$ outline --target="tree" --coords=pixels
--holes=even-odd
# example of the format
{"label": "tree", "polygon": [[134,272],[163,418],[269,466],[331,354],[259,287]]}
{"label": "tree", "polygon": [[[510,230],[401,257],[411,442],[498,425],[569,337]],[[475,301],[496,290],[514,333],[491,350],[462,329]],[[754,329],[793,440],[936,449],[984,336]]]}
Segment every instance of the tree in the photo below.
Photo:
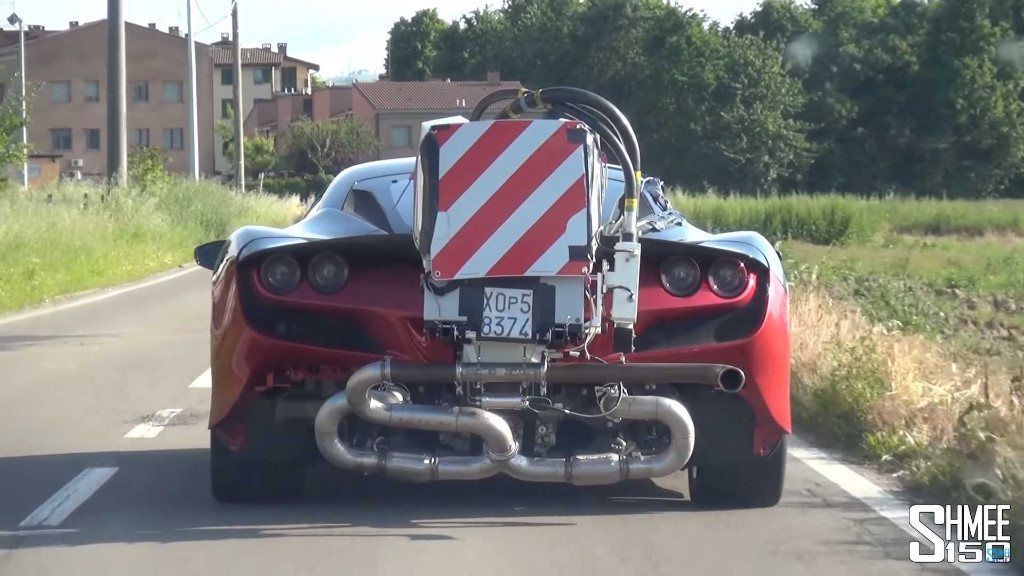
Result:
{"label": "tree", "polygon": [[[21,96],[9,90],[7,96],[0,101],[0,169],[24,163],[29,150],[21,141],[22,128],[25,124],[21,115]],[[0,179],[6,178],[7,170],[0,170]]]}
{"label": "tree", "polygon": [[997,63],[997,51],[1001,44],[1014,38],[1012,28],[1005,23],[994,24],[990,18],[990,0],[958,0],[941,2],[930,16],[916,93],[918,104],[915,116],[928,153],[921,157],[919,185],[925,193],[972,197],[1004,195],[1010,192],[1009,186],[1024,173],[1024,104],[1021,100],[1024,84],[1020,71],[1005,70],[1001,73]]}
{"label": "tree", "polygon": [[740,15],[734,23],[731,29],[737,34],[747,36],[756,36],[766,41],[784,46],[796,37],[805,34],[816,32],[820,27],[811,9],[798,3],[794,0],[764,0],[757,9],[750,13]]}
{"label": "tree", "polygon": [[258,177],[259,174],[272,171],[276,166],[278,159],[275,142],[273,138],[269,137],[255,137],[245,139],[245,158],[246,170],[250,177]]}
{"label": "tree", "polygon": [[320,76],[319,74],[313,72],[310,76],[311,87],[315,90],[319,89],[328,88],[328,81]]}
{"label": "tree", "polygon": [[[261,173],[269,172],[274,169],[278,162],[275,139],[268,137],[262,137],[257,136],[244,138],[246,176],[251,178],[256,177]],[[228,118],[218,123],[216,127],[216,132],[221,141],[222,153],[229,163],[234,164],[235,160],[234,126],[230,110]]]}
{"label": "tree", "polygon": [[385,66],[389,80],[426,80],[432,78],[438,39],[448,26],[438,16],[436,8],[419,10],[411,19],[402,18],[394,24],[389,33]]}
{"label": "tree", "polygon": [[380,150],[380,143],[366,125],[357,119],[349,117],[342,120],[315,121],[305,118],[293,122],[289,128],[287,136],[288,159],[292,169],[307,175],[315,176],[336,174],[345,168],[370,158]]}
{"label": "tree", "polygon": [[1024,45],[1024,0],[767,0],[725,29],[695,13],[665,0],[504,0],[500,8],[477,10],[447,25],[425,10],[392,29],[396,78],[480,79],[492,68],[533,88],[565,83],[592,90],[615,102],[633,122],[643,150],[645,171],[666,177],[673,184],[754,193],[797,189],[878,194],[896,190],[933,195],[1020,195],[1024,185]]}

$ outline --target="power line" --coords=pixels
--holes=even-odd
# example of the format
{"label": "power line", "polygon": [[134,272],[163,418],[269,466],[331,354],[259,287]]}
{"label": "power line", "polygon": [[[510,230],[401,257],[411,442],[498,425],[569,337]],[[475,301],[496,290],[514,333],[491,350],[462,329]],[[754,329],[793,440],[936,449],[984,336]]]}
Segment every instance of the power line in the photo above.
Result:
{"label": "power line", "polygon": [[208,26],[196,32],[196,36],[205,32],[215,27],[231,16],[231,12],[218,19],[217,21],[213,22]]}
{"label": "power line", "polygon": [[208,26],[213,26],[213,23],[210,22],[210,18],[206,17],[206,12],[203,11],[203,6],[199,4],[199,0],[188,0],[190,2],[195,1],[196,5],[196,9],[199,10],[199,15],[203,16],[203,18]]}
{"label": "power line", "polygon": [[[211,23],[203,14],[204,21],[205,19],[209,25],[205,28],[201,29],[200,31],[196,32],[196,36],[205,32],[215,27],[230,17],[231,17],[232,13],[230,10],[229,12],[217,20]],[[231,9],[233,12],[237,0],[233,0],[231,4]],[[197,8],[199,7],[198,0],[196,3]],[[201,8],[199,8],[200,13],[202,14]]]}

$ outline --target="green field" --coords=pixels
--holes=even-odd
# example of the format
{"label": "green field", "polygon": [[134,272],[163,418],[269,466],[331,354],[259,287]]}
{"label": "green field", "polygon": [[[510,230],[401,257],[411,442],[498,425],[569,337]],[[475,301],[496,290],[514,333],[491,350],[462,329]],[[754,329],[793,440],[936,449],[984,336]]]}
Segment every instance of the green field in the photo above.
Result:
{"label": "green field", "polygon": [[40,303],[61,295],[130,281],[189,262],[194,245],[214,239],[223,238],[238,226],[255,223],[280,226],[289,223],[299,211],[298,202],[253,194],[239,195],[216,183],[166,179],[144,190],[133,188],[108,192],[104,188],[87,184],[59,185],[24,192],[10,187],[0,191],[0,313]]}
{"label": "green field", "polygon": [[882,235],[961,236],[1011,235],[1024,238],[1024,200],[946,201],[931,199],[867,199],[838,195],[790,195],[760,199],[739,196],[695,195],[677,191],[671,195],[673,203],[694,224],[710,230],[757,230],[773,241],[799,240],[821,245],[854,244],[875,239]]}

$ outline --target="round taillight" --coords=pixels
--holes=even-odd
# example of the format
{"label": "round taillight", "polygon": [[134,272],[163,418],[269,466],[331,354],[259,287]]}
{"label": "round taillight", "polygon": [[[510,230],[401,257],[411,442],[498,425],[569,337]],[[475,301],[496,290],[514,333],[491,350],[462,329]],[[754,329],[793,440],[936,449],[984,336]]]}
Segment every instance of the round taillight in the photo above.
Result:
{"label": "round taillight", "polygon": [[279,254],[268,257],[262,264],[260,270],[260,275],[263,286],[273,294],[283,295],[296,289],[301,279],[301,269],[295,258],[287,254]]}
{"label": "round taillight", "polygon": [[730,258],[716,260],[711,266],[708,273],[708,280],[710,287],[714,293],[723,298],[735,298],[743,292],[747,284],[748,275],[745,265],[738,260]]}
{"label": "round taillight", "polygon": [[692,258],[678,256],[668,258],[661,263],[660,274],[662,284],[666,291],[675,296],[680,297],[690,296],[698,290],[701,282],[701,272],[699,266]]}
{"label": "round taillight", "polygon": [[349,275],[349,267],[345,259],[335,253],[322,253],[313,258],[308,267],[308,279],[313,288],[317,291],[324,294],[332,294],[342,289],[347,283]]}

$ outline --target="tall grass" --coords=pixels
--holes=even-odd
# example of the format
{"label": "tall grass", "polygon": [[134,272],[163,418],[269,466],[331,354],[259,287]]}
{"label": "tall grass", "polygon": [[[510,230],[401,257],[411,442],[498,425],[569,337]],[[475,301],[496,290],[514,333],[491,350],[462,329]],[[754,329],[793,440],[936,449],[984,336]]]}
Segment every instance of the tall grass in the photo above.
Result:
{"label": "tall grass", "polygon": [[199,182],[167,178],[144,190],[137,188],[110,191],[90,184],[63,184],[27,191],[8,189],[0,191],[0,313],[44,301],[58,295],[105,286],[138,278],[188,262],[193,247],[202,242],[225,237],[236,227],[252,223],[280,226],[289,223],[300,211],[299,202],[252,194],[241,195],[213,182]]}
{"label": "tall grass", "polygon": [[1006,234],[1024,236],[1024,200],[968,201],[946,201],[934,199],[868,199],[839,195],[794,195],[763,198],[725,197],[712,194],[697,195],[676,190],[672,195],[673,204],[695,225],[714,231],[756,230],[771,240],[800,240],[823,245],[841,245],[861,242],[885,233],[933,235],[965,235]]}
{"label": "tall grass", "polygon": [[984,367],[923,336],[903,333],[870,321],[849,303],[829,297],[825,289],[813,281],[802,281],[794,288],[792,304],[793,416],[802,431],[811,432],[819,442],[856,451],[897,475],[907,486],[924,492],[929,500],[953,503],[1011,503],[1015,538],[1024,537],[1024,382],[999,368]]}

